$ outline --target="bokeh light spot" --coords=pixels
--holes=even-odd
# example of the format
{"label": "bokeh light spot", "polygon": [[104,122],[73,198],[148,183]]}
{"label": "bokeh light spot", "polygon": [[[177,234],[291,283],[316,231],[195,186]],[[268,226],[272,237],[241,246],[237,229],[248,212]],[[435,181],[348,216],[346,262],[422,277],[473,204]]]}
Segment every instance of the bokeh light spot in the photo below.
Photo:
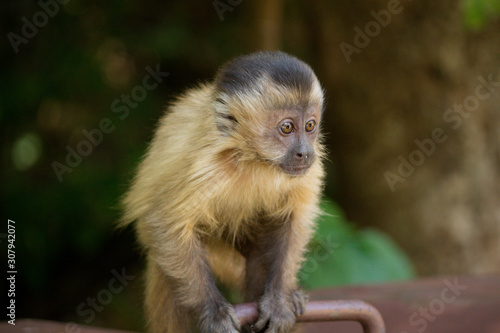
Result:
{"label": "bokeh light spot", "polygon": [[28,169],[34,165],[40,158],[42,153],[42,142],[39,136],[35,134],[31,133],[25,133],[18,139],[17,139],[13,145],[12,154],[12,161],[15,168],[22,171]]}

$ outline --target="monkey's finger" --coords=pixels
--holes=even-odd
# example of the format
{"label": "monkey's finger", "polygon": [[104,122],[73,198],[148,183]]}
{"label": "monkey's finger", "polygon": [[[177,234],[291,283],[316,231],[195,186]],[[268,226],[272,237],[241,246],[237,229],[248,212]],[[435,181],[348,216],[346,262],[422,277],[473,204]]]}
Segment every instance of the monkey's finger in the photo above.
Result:
{"label": "monkey's finger", "polygon": [[305,307],[307,300],[305,302],[301,302],[300,305],[300,311],[299,315],[303,315],[305,312]]}
{"label": "monkey's finger", "polygon": [[257,322],[253,325],[253,332],[257,333],[260,332],[264,332],[269,325],[270,319],[267,317],[261,317],[263,318],[259,318]]}
{"label": "monkey's finger", "polygon": [[238,318],[234,315],[235,316],[231,316],[233,326],[237,331],[241,333],[242,331],[242,329],[239,324]]}
{"label": "monkey's finger", "polygon": [[308,300],[308,295],[301,291],[302,290],[297,290],[292,293],[292,295],[291,300],[294,314],[297,316],[304,314],[305,310],[305,307]]}
{"label": "monkey's finger", "polygon": [[242,331],[242,327],[240,327],[239,321],[235,311],[234,308],[231,307],[229,311],[229,318],[230,316],[231,323],[235,330],[236,330],[241,333]]}
{"label": "monkey's finger", "polygon": [[[292,302],[292,306],[293,314],[294,312],[295,316],[298,316],[300,311],[300,308],[298,308],[296,302]],[[299,305],[300,307],[300,304]]]}
{"label": "monkey's finger", "polygon": [[294,305],[294,313],[296,316],[300,316],[300,315],[304,314],[305,310],[305,307],[303,302],[298,302],[297,306]]}
{"label": "monkey's finger", "polygon": [[302,295],[302,297],[298,303],[298,312],[297,316],[302,315],[304,314],[307,301],[308,301],[308,296],[306,295]]}

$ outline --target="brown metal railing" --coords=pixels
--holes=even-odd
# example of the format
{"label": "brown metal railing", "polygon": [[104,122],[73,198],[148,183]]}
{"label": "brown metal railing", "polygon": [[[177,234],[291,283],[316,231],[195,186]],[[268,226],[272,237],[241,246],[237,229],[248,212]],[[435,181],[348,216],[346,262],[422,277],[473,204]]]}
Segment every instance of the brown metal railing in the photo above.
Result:
{"label": "brown metal railing", "polygon": [[[334,301],[311,301],[307,303],[305,313],[297,318],[297,322],[313,322],[336,321],[356,321],[361,324],[365,333],[385,333],[385,326],[382,317],[376,308],[369,304],[358,300],[336,300]],[[241,325],[254,323],[258,317],[258,307],[256,303],[237,304],[235,307],[237,315],[240,320]]]}

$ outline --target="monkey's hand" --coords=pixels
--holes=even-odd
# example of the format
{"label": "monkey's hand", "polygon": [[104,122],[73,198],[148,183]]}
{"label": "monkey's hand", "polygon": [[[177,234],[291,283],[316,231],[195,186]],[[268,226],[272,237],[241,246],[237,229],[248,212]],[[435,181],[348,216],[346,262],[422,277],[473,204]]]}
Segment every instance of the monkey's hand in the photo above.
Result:
{"label": "monkey's hand", "polygon": [[200,316],[200,324],[199,322],[200,333],[236,333],[240,332],[240,325],[233,306],[225,301],[216,301],[215,303],[209,306],[206,306]]}
{"label": "monkey's hand", "polygon": [[288,294],[282,293],[266,293],[261,299],[259,303],[259,318],[253,327],[253,332],[280,333],[287,333],[291,332],[296,320],[296,316],[302,315],[304,313],[307,300],[307,295],[300,290],[294,290]]}

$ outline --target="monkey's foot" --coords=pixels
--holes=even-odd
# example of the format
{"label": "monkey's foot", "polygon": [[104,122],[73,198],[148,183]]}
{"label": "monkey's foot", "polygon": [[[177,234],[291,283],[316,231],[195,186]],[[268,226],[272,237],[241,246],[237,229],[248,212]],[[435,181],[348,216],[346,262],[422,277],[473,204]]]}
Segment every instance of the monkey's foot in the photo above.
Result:
{"label": "monkey's foot", "polygon": [[239,322],[234,309],[229,303],[223,302],[218,302],[212,306],[207,306],[201,314],[199,323],[200,333],[211,333],[215,332],[220,333],[239,333],[240,331]]}

